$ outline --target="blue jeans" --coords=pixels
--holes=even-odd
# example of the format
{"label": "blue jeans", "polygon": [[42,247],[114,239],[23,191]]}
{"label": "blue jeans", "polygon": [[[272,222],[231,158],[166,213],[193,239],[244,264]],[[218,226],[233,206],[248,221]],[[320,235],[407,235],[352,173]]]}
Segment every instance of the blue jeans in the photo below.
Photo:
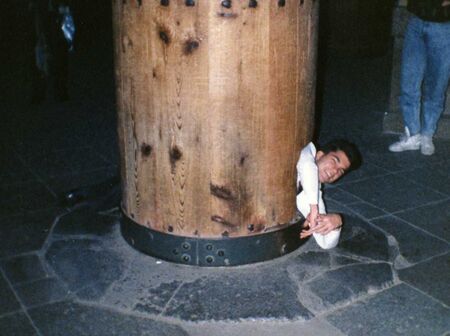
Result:
{"label": "blue jeans", "polygon": [[[412,135],[419,134],[431,136],[435,133],[438,121],[444,109],[446,93],[450,76],[450,22],[438,23],[421,20],[417,16],[412,16],[409,21],[405,35],[402,55],[401,74],[401,85],[400,105],[403,115],[404,122]],[[423,113],[421,118],[421,108]]]}

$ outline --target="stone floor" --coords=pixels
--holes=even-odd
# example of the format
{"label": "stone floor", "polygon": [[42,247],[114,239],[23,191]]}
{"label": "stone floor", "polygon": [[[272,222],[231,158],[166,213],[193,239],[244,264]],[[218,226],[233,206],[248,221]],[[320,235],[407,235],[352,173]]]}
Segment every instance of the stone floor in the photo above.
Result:
{"label": "stone floor", "polygon": [[331,57],[322,62],[318,96],[321,110],[319,143],[335,137],[347,137],[359,145],[364,157],[363,167],[325,190],[328,209],[345,214],[345,224],[340,244],[333,250],[320,250],[312,239],[295,252],[278,259],[258,264],[228,268],[200,268],[167,263],[142,254],[127,245],[120,234],[118,212],[115,204],[93,203],[73,208],[63,208],[57,199],[60,194],[75,187],[98,183],[116,174],[118,161],[110,43],[106,41],[91,52],[84,48],[72,56],[71,101],[56,104],[51,98],[40,106],[30,106],[23,97],[27,84],[20,69],[13,66],[17,59],[7,59],[3,64],[9,84],[2,83],[3,93],[0,108],[5,121],[0,126],[0,335],[9,335],[245,335],[412,335],[437,336],[450,335],[450,142],[438,140],[436,155],[426,157],[417,152],[394,154],[387,152],[387,145],[395,138],[381,133],[383,115],[388,103],[390,57],[355,59]]}

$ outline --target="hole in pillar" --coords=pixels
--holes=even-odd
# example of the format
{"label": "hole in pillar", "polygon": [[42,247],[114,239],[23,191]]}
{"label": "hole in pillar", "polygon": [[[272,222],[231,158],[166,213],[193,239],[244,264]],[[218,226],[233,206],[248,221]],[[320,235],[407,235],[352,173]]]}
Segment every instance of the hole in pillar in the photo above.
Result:
{"label": "hole in pillar", "polygon": [[230,7],[231,9],[232,4],[231,0],[224,0],[221,2],[221,6],[229,9]]}
{"label": "hole in pillar", "polygon": [[161,0],[160,2],[161,6],[167,6],[165,7],[169,6],[169,0]]}
{"label": "hole in pillar", "polygon": [[162,29],[160,29],[159,34],[160,39],[167,45],[170,44],[171,41],[168,32]]}
{"label": "hole in pillar", "polygon": [[142,143],[141,148],[141,152],[144,157],[146,157],[150,156],[150,155],[152,151],[152,146],[146,143]]}
{"label": "hole in pillar", "polygon": [[195,6],[195,1],[193,0],[186,0],[185,3],[186,6]]}
{"label": "hole in pillar", "polygon": [[258,2],[255,0],[250,0],[249,3],[249,8],[256,8],[258,6]]}
{"label": "hole in pillar", "polygon": [[168,226],[168,232],[173,232],[174,230],[172,226]]}
{"label": "hole in pillar", "polygon": [[187,39],[189,40],[185,41],[183,50],[185,55],[188,55],[193,53],[199,47],[199,43],[197,40],[193,39]]}
{"label": "hole in pillar", "polygon": [[280,7],[284,7],[285,5],[285,0],[279,0],[278,3],[279,8]]}

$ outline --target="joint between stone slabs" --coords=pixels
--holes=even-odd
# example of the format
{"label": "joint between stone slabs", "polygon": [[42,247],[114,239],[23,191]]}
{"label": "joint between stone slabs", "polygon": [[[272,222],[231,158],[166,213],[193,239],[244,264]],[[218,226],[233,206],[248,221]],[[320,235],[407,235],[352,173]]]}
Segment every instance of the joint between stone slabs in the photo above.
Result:
{"label": "joint between stone slabs", "polygon": [[16,292],[10,281],[6,276],[2,268],[0,266],[0,272],[1,274],[4,278],[13,294],[20,306],[22,311],[28,320],[38,336],[43,336],[40,331],[34,323],[34,322],[31,318],[25,305],[22,301],[19,296]]}
{"label": "joint between stone slabs", "polygon": [[68,213],[70,213],[70,211],[65,210],[68,212],[57,215],[53,221],[53,222],[46,238],[40,250],[42,251],[46,251],[51,244],[52,244],[54,240],[53,237],[53,233],[54,229],[59,221],[61,217],[62,217]]}
{"label": "joint between stone slabs", "polygon": [[429,298],[437,303],[441,304],[444,308],[450,309],[450,307],[436,298],[425,292],[414,286],[406,282],[402,281],[402,285],[403,284],[408,287],[412,288],[412,289],[417,291]]}
{"label": "joint between stone slabs", "polygon": [[383,288],[376,292],[369,293],[360,295],[357,299],[348,301],[341,305],[337,305],[333,306],[330,310],[324,311],[321,313],[316,314],[316,317],[321,318],[323,317],[326,318],[326,316],[352,305],[358,303],[363,303],[363,301],[375,296],[385,291],[395,287],[404,283],[402,282],[399,283],[389,287]]}
{"label": "joint between stone slabs", "polygon": [[180,290],[182,286],[187,282],[183,281],[182,281],[175,291],[173,293],[169,300],[167,302],[164,306],[162,310],[158,316],[166,316],[163,314],[165,314],[170,304],[173,300],[173,299],[177,294]]}

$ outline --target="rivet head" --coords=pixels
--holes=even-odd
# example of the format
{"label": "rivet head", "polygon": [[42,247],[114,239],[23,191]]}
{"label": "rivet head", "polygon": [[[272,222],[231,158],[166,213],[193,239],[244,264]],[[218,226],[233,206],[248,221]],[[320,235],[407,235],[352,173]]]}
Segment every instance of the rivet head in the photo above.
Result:
{"label": "rivet head", "polygon": [[205,246],[206,250],[210,251],[213,250],[213,245],[211,244],[206,244]]}
{"label": "rivet head", "polygon": [[206,259],[205,257],[207,263],[212,264],[210,263],[214,262],[214,257],[209,255],[207,257],[206,255]]}
{"label": "rivet head", "polygon": [[185,250],[190,250],[190,246],[191,247],[189,243],[188,242],[184,242],[182,245],[182,248]]}
{"label": "rivet head", "polygon": [[191,259],[190,255],[186,254],[183,254],[181,257],[182,261],[187,263],[187,261],[188,263]]}
{"label": "rivet head", "polygon": [[175,248],[175,249],[172,250],[172,252],[174,255],[178,255],[179,254],[179,250]]}
{"label": "rivet head", "polygon": [[231,0],[223,0],[221,3],[222,7],[229,8],[231,8],[232,4]]}
{"label": "rivet head", "polygon": [[225,251],[223,250],[218,250],[217,254],[219,257],[223,257],[225,255]]}

